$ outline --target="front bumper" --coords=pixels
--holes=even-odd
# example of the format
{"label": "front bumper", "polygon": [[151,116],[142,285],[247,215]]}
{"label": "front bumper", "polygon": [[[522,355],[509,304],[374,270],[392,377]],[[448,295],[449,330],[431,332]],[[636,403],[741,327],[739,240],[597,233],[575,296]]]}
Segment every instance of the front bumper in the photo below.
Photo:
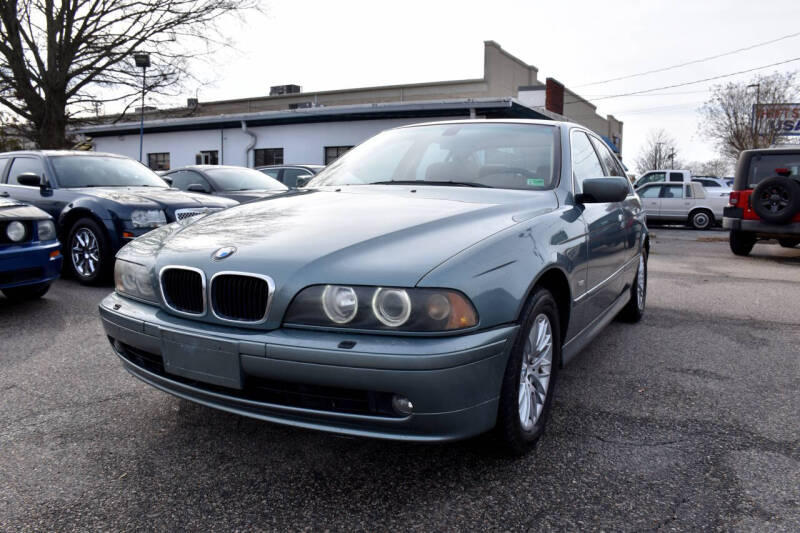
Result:
{"label": "front bumper", "polygon": [[5,245],[0,248],[0,288],[8,288],[49,282],[59,277],[63,260],[62,254],[52,258],[50,254],[55,251],[59,251],[60,245],[58,241],[52,241],[47,243],[28,243],[17,245]]}
{"label": "front bumper", "polygon": [[731,230],[738,230],[757,233],[759,235],[766,237],[772,237],[795,236],[800,235],[800,223],[791,223],[783,225],[770,224],[759,220],[751,220],[725,216],[723,219],[723,228]]}
{"label": "front bumper", "polygon": [[[455,337],[400,337],[324,332],[284,328],[267,332],[204,324],[171,315],[156,307],[111,294],[99,306],[102,324],[126,370],[138,378],[163,391],[211,407],[267,421],[358,436],[417,441],[441,441],[462,439],[490,430],[495,424],[500,390],[508,356],[518,328],[513,325]],[[375,410],[375,406],[396,393],[409,398],[414,407],[411,415]],[[169,360],[177,350],[183,360],[204,359],[204,367],[187,372],[182,368],[173,373]],[[234,377],[226,361],[225,377],[214,376],[215,355],[234,359]]]}

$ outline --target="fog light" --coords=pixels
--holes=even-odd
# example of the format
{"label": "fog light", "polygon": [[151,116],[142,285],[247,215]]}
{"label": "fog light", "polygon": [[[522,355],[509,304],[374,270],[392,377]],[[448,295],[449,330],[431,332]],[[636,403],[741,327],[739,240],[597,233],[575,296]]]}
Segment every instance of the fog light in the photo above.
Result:
{"label": "fog light", "polygon": [[409,399],[404,396],[400,395],[394,395],[392,398],[392,406],[395,411],[399,414],[406,415],[410,415],[413,410],[413,404]]}

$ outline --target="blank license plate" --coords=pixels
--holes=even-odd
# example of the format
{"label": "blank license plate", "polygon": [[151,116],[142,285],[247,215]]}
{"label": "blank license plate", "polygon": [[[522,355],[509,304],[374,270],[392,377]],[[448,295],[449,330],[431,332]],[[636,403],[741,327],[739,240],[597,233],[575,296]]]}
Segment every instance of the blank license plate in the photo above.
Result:
{"label": "blank license plate", "polygon": [[190,336],[175,332],[162,330],[161,339],[161,348],[165,369],[168,373],[211,384],[240,389],[243,387],[238,350],[238,343],[208,338]]}

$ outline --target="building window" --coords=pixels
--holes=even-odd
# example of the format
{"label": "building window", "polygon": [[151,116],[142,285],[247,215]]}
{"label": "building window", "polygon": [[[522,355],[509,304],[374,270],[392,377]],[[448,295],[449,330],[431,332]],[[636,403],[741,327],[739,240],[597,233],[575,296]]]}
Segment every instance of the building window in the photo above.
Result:
{"label": "building window", "polygon": [[148,164],[149,168],[155,171],[168,170],[170,169],[170,153],[148,153]]}
{"label": "building window", "polygon": [[281,164],[283,164],[283,148],[267,148],[263,149],[256,149],[254,152],[254,167]]}
{"label": "building window", "polygon": [[330,164],[352,148],[354,146],[328,146],[324,148],[324,161],[325,165]]}
{"label": "building window", "polygon": [[209,150],[207,151],[201,151],[195,156],[196,164],[201,165],[219,165],[218,150]]}

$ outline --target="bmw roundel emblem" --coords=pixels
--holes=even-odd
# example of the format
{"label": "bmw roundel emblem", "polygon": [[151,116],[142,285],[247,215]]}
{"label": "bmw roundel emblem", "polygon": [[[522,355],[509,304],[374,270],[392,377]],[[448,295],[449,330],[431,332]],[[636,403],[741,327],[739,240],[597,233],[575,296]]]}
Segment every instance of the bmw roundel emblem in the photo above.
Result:
{"label": "bmw roundel emblem", "polygon": [[229,247],[224,247],[217,250],[212,254],[212,259],[216,261],[222,260],[232,255],[237,251],[236,247],[231,246]]}

